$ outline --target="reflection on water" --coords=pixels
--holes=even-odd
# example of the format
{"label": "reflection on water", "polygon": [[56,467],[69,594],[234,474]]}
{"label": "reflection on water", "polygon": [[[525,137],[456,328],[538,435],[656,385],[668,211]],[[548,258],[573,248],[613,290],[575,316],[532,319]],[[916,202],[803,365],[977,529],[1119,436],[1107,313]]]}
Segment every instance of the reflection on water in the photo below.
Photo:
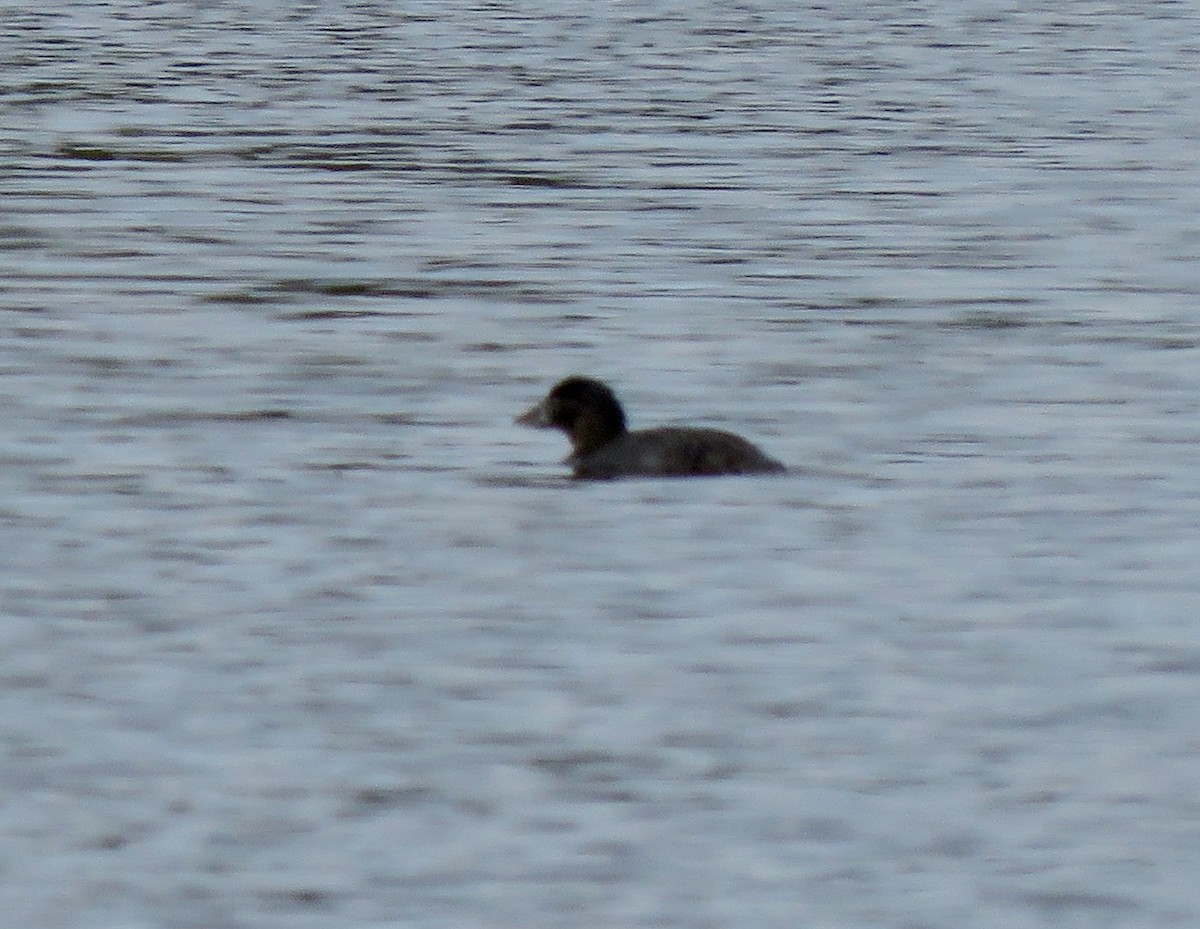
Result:
{"label": "reflection on water", "polygon": [[[0,31],[0,311],[0,694],[4,699],[0,900],[16,924],[621,926],[832,925],[1194,925],[1194,746],[1196,469],[1200,270],[1196,16],[1182,4],[747,4],[180,3],[72,3],[6,12]],[[753,435],[796,470],[784,479],[582,484],[566,481],[561,438],[512,428],[512,416],[570,371],[609,379],[647,425],[687,421]]]}

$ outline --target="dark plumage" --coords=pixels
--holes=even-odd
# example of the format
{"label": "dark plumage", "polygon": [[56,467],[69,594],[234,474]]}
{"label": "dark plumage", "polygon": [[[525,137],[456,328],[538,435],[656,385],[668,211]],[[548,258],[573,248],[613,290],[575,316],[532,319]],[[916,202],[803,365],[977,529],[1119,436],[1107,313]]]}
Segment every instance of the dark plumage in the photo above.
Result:
{"label": "dark plumage", "polygon": [[724,431],[704,428],[673,427],[628,431],[620,403],[608,386],[594,379],[572,376],[558,383],[541,402],[516,419],[519,424],[563,430],[574,448],[566,463],[573,466],[575,478],[603,479],[631,476],[686,476],[779,473],[787,469],[740,436]]}

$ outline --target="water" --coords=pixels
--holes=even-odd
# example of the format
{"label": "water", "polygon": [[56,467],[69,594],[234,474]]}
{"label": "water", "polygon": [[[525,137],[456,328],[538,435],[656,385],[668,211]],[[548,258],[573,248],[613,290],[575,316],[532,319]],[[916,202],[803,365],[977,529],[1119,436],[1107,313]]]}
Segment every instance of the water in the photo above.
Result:
{"label": "water", "polygon": [[[629,3],[79,3],[3,8],[0,143],[0,905],[14,927],[897,927],[1194,927],[1199,920],[1200,744],[1197,740],[1200,337],[1199,17],[1190,3]],[[562,436],[517,430],[510,419],[570,371],[611,379],[637,423],[686,422],[736,429],[796,468],[785,478],[575,485],[564,479]]]}

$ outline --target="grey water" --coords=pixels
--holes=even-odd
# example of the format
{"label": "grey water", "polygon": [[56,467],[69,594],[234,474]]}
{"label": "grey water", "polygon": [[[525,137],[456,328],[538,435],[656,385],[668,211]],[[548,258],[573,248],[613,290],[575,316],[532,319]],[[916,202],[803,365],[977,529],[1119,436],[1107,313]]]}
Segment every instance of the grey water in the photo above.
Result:
{"label": "grey water", "polygon": [[[1194,927],[1200,923],[1200,468],[1200,12],[1192,2],[615,2],[69,1],[0,6],[0,909],[8,926],[197,929],[385,927],[871,927],[875,929]],[[569,482],[562,435],[519,430],[511,419],[569,372],[612,382],[635,424],[690,423],[737,430],[793,467],[779,478]]]}

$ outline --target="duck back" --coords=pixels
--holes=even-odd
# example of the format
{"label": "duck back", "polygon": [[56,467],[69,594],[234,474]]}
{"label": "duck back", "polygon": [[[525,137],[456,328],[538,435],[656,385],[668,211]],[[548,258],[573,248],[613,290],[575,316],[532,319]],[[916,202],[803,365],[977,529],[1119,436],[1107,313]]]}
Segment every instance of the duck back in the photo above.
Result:
{"label": "duck back", "polygon": [[664,427],[624,433],[598,449],[587,454],[571,456],[567,462],[574,467],[574,477],[598,479],[632,476],[690,476],[780,473],[786,470],[782,464],[766,455],[752,443],[735,434],[715,429],[680,427]]}

